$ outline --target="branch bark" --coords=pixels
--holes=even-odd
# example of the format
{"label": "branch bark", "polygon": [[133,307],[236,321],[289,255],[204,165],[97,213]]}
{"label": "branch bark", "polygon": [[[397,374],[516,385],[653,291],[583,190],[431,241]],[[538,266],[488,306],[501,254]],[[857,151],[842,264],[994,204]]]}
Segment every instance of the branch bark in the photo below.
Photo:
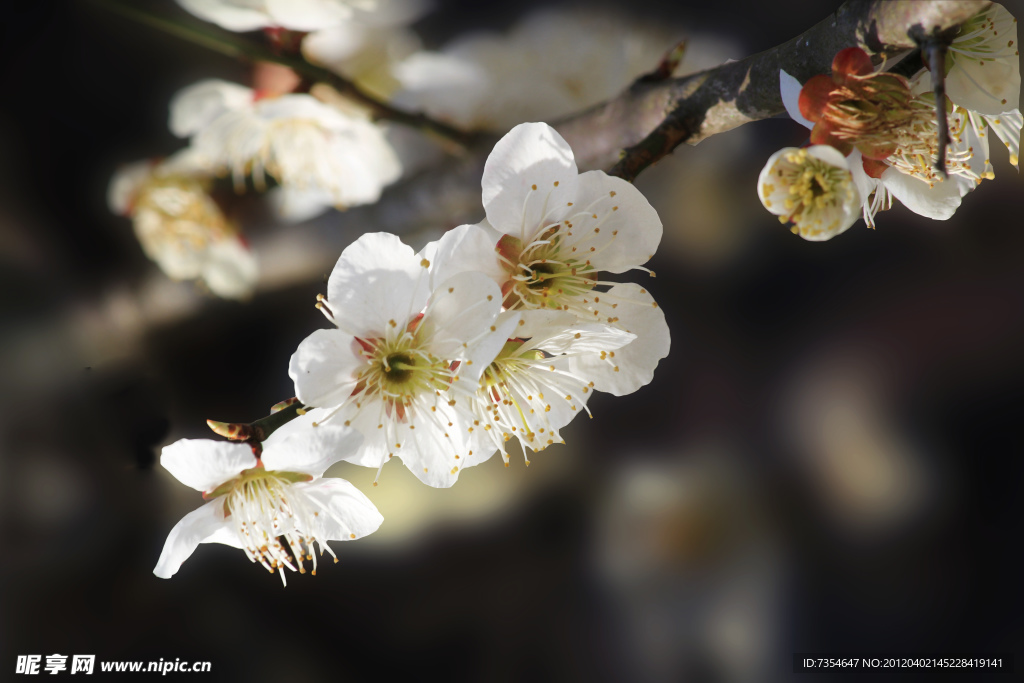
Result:
{"label": "branch bark", "polygon": [[611,168],[610,173],[631,181],[643,170],[684,142],[692,144],[749,122],[773,117],[784,111],[779,90],[779,69],[783,69],[802,81],[830,70],[832,59],[842,48],[858,46],[873,55],[890,54],[917,47],[914,35],[941,33],[955,28],[991,4],[990,0],[848,0],[826,19],[786,43],[747,58],[695,74],[658,82],[639,80],[619,96],[554,125],[572,146],[580,169]]}

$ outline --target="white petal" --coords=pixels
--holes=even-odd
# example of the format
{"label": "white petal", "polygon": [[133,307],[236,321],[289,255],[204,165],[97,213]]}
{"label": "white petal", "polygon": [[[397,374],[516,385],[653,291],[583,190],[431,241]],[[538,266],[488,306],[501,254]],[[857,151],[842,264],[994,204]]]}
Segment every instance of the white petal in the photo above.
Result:
{"label": "white petal", "polygon": [[216,169],[212,168],[208,162],[200,152],[192,147],[186,147],[166,158],[154,169],[156,174],[165,176],[170,175],[182,175],[196,177],[207,177],[214,173]]}
{"label": "white petal", "polygon": [[577,178],[577,170],[571,148],[553,128],[544,123],[524,123],[515,127],[497,143],[486,161],[482,180],[483,202],[488,221],[497,230],[528,241],[546,222],[544,218],[549,210],[563,208],[567,200],[571,202]]}
{"label": "white petal", "polygon": [[522,315],[522,311],[503,311],[498,317],[488,333],[481,339],[470,345],[464,354],[465,359],[459,367],[459,382],[452,388],[461,391],[475,392],[483,372],[490,366],[507,341],[516,335],[519,329],[519,320]]}
{"label": "white petal", "polygon": [[638,189],[621,178],[610,176],[601,171],[590,171],[579,175],[573,207],[566,217],[573,225],[574,241],[566,242],[570,246],[576,246],[579,253],[590,259],[597,270],[621,273],[647,262],[655,253],[662,239],[663,225],[657,213]]}
{"label": "white petal", "polygon": [[112,177],[108,186],[107,200],[110,211],[119,215],[129,215],[133,209],[135,198],[140,188],[153,174],[154,165],[152,161],[146,160],[119,167]]}
{"label": "white petal", "polygon": [[206,250],[202,276],[212,292],[220,297],[230,299],[245,299],[251,295],[258,279],[258,265],[252,252],[237,238],[229,238],[215,242]]}
{"label": "white petal", "polygon": [[179,137],[188,137],[205,128],[222,114],[253,105],[254,92],[250,88],[218,79],[206,79],[185,88],[177,93],[171,100],[169,126],[171,132]]}
{"label": "white petal", "polygon": [[946,93],[955,104],[981,114],[994,115],[1018,109],[1020,99],[1020,65],[1017,22],[1003,6],[995,4],[967,23],[949,47],[952,65],[945,79]]}
{"label": "white petal", "polygon": [[160,460],[162,466],[166,469],[182,483],[199,491],[208,492],[213,490],[223,483],[238,476],[242,471],[256,466],[256,458],[247,444],[203,439],[182,439],[163,448]]}
{"label": "white petal", "polygon": [[528,348],[538,348],[550,354],[577,354],[619,350],[636,339],[636,335],[608,324],[577,322],[571,326],[540,338],[534,337],[528,344]]}
{"label": "white petal", "polygon": [[488,93],[488,75],[484,67],[470,59],[454,55],[422,51],[413,54],[394,66],[394,75],[401,84],[401,90],[394,95],[393,100],[396,105],[414,110],[425,110],[434,116],[463,127],[469,127],[473,122],[473,118]]}
{"label": "white petal", "polygon": [[285,187],[279,186],[267,191],[267,198],[275,214],[281,219],[290,223],[298,223],[307,221],[320,215],[331,209],[335,203],[329,192],[321,188],[300,189],[293,187]]}
{"label": "white petal", "polygon": [[429,294],[429,280],[427,268],[421,264],[423,259],[394,235],[387,233],[366,233],[344,250],[328,281],[328,303],[334,313],[335,322],[342,329],[356,336],[367,337],[380,337],[389,329],[391,319],[404,326],[411,317],[421,312]]}
{"label": "white petal", "polygon": [[256,7],[247,7],[225,0],[177,0],[182,7],[194,15],[202,19],[216,24],[230,31],[242,32],[260,29],[273,23],[266,12]]}
{"label": "white petal", "polygon": [[[557,373],[563,373],[558,380],[558,393],[546,390],[546,397],[533,403],[538,413],[543,410],[543,423],[547,425],[547,430],[552,432],[566,426],[579,415],[584,412],[583,407],[591,394],[587,389],[587,380],[574,371],[574,367],[569,357],[559,356],[545,361],[543,365],[534,365],[528,372],[539,386],[552,388],[552,377]],[[528,439],[524,442],[534,450],[541,450],[547,445],[545,437],[550,438],[556,442],[560,440],[546,434],[535,434],[535,439],[541,439],[539,444]],[[520,436],[521,444],[524,439]],[[567,383],[571,388],[566,388]]]}
{"label": "white petal", "polygon": [[[405,429],[402,448],[394,451],[412,473],[425,484],[437,488],[446,488],[454,485],[460,471],[490,457],[494,451],[493,446],[483,447],[483,428],[473,430],[479,434],[467,432],[473,417],[460,409],[451,407],[441,402],[437,407],[438,421],[416,420],[416,430]],[[446,427],[447,422],[452,422],[452,427]]]}
{"label": "white petal", "polygon": [[463,362],[459,369],[460,384],[459,389],[470,391],[475,391],[481,376],[510,338],[514,337],[520,329],[519,324],[523,311],[507,311],[500,314],[492,326],[492,330],[482,339],[476,343],[472,344],[465,355],[468,362]]}
{"label": "white petal", "polygon": [[354,540],[369,535],[378,529],[383,520],[382,516],[370,500],[348,481],[336,478],[329,478],[307,483],[295,484],[320,506],[319,514],[315,516],[316,536],[333,540]]}
{"label": "white petal", "polygon": [[[600,318],[618,317],[617,326],[637,336],[635,340],[603,359],[599,353],[569,356],[568,360],[574,374],[584,377],[590,377],[596,390],[622,395],[631,393],[650,382],[658,362],[668,354],[670,343],[670,335],[664,314],[647,291],[634,283],[617,284],[601,296],[601,302],[593,307],[601,313]],[[610,308],[612,303],[618,304],[615,309]]]}
{"label": "white petal", "polygon": [[316,31],[303,39],[301,48],[304,57],[310,62],[334,68],[346,60],[355,56],[365,45],[369,34],[367,26],[352,22],[345,22],[330,28]]}
{"label": "white petal", "polygon": [[784,71],[780,69],[780,91],[783,103],[787,112],[793,120],[809,129],[813,128],[814,124],[802,116],[799,107],[799,95],[803,87],[798,80]]}
{"label": "white petal", "polygon": [[363,441],[360,447],[341,459],[346,462],[365,467],[379,468],[388,458],[388,454],[394,451],[394,444],[390,443],[391,439],[387,438],[382,421],[384,414],[384,407],[379,400],[365,400],[360,408],[352,401],[324,423],[349,426],[363,436]]}
{"label": "white petal", "polygon": [[186,515],[171,529],[153,573],[160,578],[171,578],[178,570],[183,562],[188,559],[201,542],[208,541],[220,536],[226,525],[223,515],[223,500],[213,500]]}
{"label": "white petal", "polygon": [[1024,118],[1019,110],[1014,110],[995,117],[984,117],[990,129],[1006,145],[1009,155],[1010,163],[1017,168],[1019,162],[1021,130],[1024,125]]}
{"label": "white petal", "polygon": [[[509,337],[530,338],[545,338],[564,330],[579,320],[577,314],[563,311],[538,309],[536,310],[521,310],[517,312],[522,322]],[[510,315],[504,312],[503,316]]]}
{"label": "white petal", "polygon": [[268,12],[276,25],[296,31],[314,31],[334,26],[351,18],[353,13],[351,3],[347,3],[342,0],[264,0]]}
{"label": "white petal", "polygon": [[833,166],[849,169],[847,158],[843,154],[833,147],[829,145],[813,145],[807,148],[807,154]]}
{"label": "white petal", "polygon": [[982,133],[983,117],[958,107],[948,118],[948,123],[951,131],[961,130],[958,143],[956,135],[951,141],[949,152],[951,156],[959,156],[966,153],[965,167],[974,175],[980,178],[984,178],[993,171],[990,153],[989,136]]}
{"label": "white petal", "polygon": [[443,282],[433,293],[416,334],[417,338],[426,341],[431,352],[438,357],[452,360],[460,356],[469,343],[483,337],[494,322],[501,308],[501,293],[498,285],[482,273],[463,272]]}
{"label": "white petal", "polygon": [[566,354],[617,350],[634,340],[637,336],[610,324],[582,321],[573,313],[545,310],[521,311],[523,322],[515,331],[517,337],[530,338],[523,348],[528,349],[540,349],[550,354]]}
{"label": "white petal", "polygon": [[326,411],[316,410],[297,418],[278,429],[263,443],[264,449],[261,458],[267,470],[273,470],[304,473],[319,477],[334,463],[352,456],[362,443],[362,435],[336,421],[319,422],[327,415]]}
{"label": "white petal", "polygon": [[304,340],[290,359],[289,375],[294,382],[296,395],[303,404],[316,407],[331,407],[340,405],[348,399],[357,383],[356,372],[362,368],[365,362],[357,353],[354,347],[356,343],[352,336],[340,330],[317,330]]}
{"label": "white petal", "polygon": [[881,181],[891,194],[913,212],[923,216],[937,220],[946,220],[952,217],[961,203],[961,193],[959,185],[951,178],[942,182],[936,182],[934,186],[912,176],[904,174],[893,167],[882,173]]}
{"label": "white petal", "polygon": [[500,286],[508,279],[509,274],[498,259],[495,250],[501,235],[489,225],[461,225],[448,231],[436,242],[431,259],[431,277],[435,286],[459,273],[469,271],[481,272],[489,277]]}

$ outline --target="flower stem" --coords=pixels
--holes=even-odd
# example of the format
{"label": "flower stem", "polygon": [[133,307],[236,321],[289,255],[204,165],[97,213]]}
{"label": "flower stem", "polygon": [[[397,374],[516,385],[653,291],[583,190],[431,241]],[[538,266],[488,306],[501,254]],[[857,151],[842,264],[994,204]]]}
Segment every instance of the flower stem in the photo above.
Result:
{"label": "flower stem", "polygon": [[233,58],[270,62],[289,67],[298,74],[312,81],[326,83],[346,97],[369,109],[376,118],[384,119],[415,128],[438,141],[450,154],[463,154],[474,142],[475,136],[420,114],[398,110],[368,94],[353,82],[327,69],[315,65],[299,57],[276,52],[270,47],[249,38],[197,22],[168,16],[161,16],[144,9],[132,6],[120,0],[92,0],[105,8],[133,20]]}

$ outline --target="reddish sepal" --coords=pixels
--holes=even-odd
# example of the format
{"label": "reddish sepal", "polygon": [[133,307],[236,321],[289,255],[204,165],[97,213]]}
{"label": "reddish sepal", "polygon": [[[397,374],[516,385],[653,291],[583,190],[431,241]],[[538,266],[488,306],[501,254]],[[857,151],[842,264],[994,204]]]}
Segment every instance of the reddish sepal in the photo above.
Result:
{"label": "reddish sepal", "polygon": [[882,161],[864,157],[862,161],[865,173],[871,178],[880,179],[885,170],[890,166]]}
{"label": "reddish sepal", "polygon": [[847,76],[863,76],[873,73],[874,67],[869,56],[864,50],[858,47],[851,47],[840,51],[834,58],[832,66],[833,80],[839,84],[845,83]]}
{"label": "reddish sepal", "polygon": [[821,118],[830,95],[836,86],[831,77],[823,75],[818,75],[809,79],[800,92],[798,103],[801,116],[816,124]]}

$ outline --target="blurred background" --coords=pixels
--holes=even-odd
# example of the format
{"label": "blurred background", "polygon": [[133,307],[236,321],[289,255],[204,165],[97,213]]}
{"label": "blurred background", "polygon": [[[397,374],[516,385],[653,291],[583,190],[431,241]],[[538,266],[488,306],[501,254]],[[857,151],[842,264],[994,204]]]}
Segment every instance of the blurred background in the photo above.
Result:
{"label": "blurred background", "polygon": [[[429,490],[399,465],[388,466],[373,489],[373,471],[339,463],[331,472],[360,486],[386,517],[378,533],[358,543],[335,544],[341,562],[311,576],[291,575],[287,588],[227,546],[203,545],[170,581],[151,575],[168,530],[202,500],[156,464],[160,447],[180,438],[208,438],[205,419],[248,422],[293,393],[287,360],[303,337],[327,324],[312,305],[339,253],[363,231],[398,231],[416,248],[462,221],[483,216],[479,206],[417,212],[397,184],[377,206],[332,213],[293,227],[276,221],[256,195],[223,196],[228,216],[244,225],[263,274],[255,295],[247,303],[215,299],[192,282],[171,282],[143,254],[127,220],[107,210],[106,185],[119,164],[173,152],[183,144],[167,131],[167,105],[174,92],[204,77],[246,82],[251,67],[118,17],[89,2],[38,2],[4,10],[0,118],[0,517],[3,552],[0,620],[0,678],[11,677],[17,654],[94,653],[99,660],[209,660],[215,680],[379,680],[402,676],[456,680],[807,681],[854,677],[792,673],[792,652],[982,653],[1021,652],[1021,426],[1024,407],[1024,184],[996,144],[996,180],[983,183],[948,222],[929,222],[899,207],[879,215],[876,232],[858,224],[829,243],[809,243],[791,234],[757,201],[755,179],[772,151],[805,142],[806,132],[788,119],[759,122],[675,153],[637,181],[663,218],[666,233],[648,286],[669,318],[673,345],[650,385],[627,397],[595,396],[592,420],[578,420],[563,432],[567,442],[505,469],[498,458],[465,472],[452,490]],[[663,41],[691,38],[689,60],[739,58],[782,43],[826,16],[821,2],[663,2],[600,3]],[[412,26],[427,47],[438,48],[471,28],[501,32],[548,3],[435,0],[434,10]],[[184,14],[168,2],[151,4],[168,13]],[[596,3],[557,5],[591,11]]]}

